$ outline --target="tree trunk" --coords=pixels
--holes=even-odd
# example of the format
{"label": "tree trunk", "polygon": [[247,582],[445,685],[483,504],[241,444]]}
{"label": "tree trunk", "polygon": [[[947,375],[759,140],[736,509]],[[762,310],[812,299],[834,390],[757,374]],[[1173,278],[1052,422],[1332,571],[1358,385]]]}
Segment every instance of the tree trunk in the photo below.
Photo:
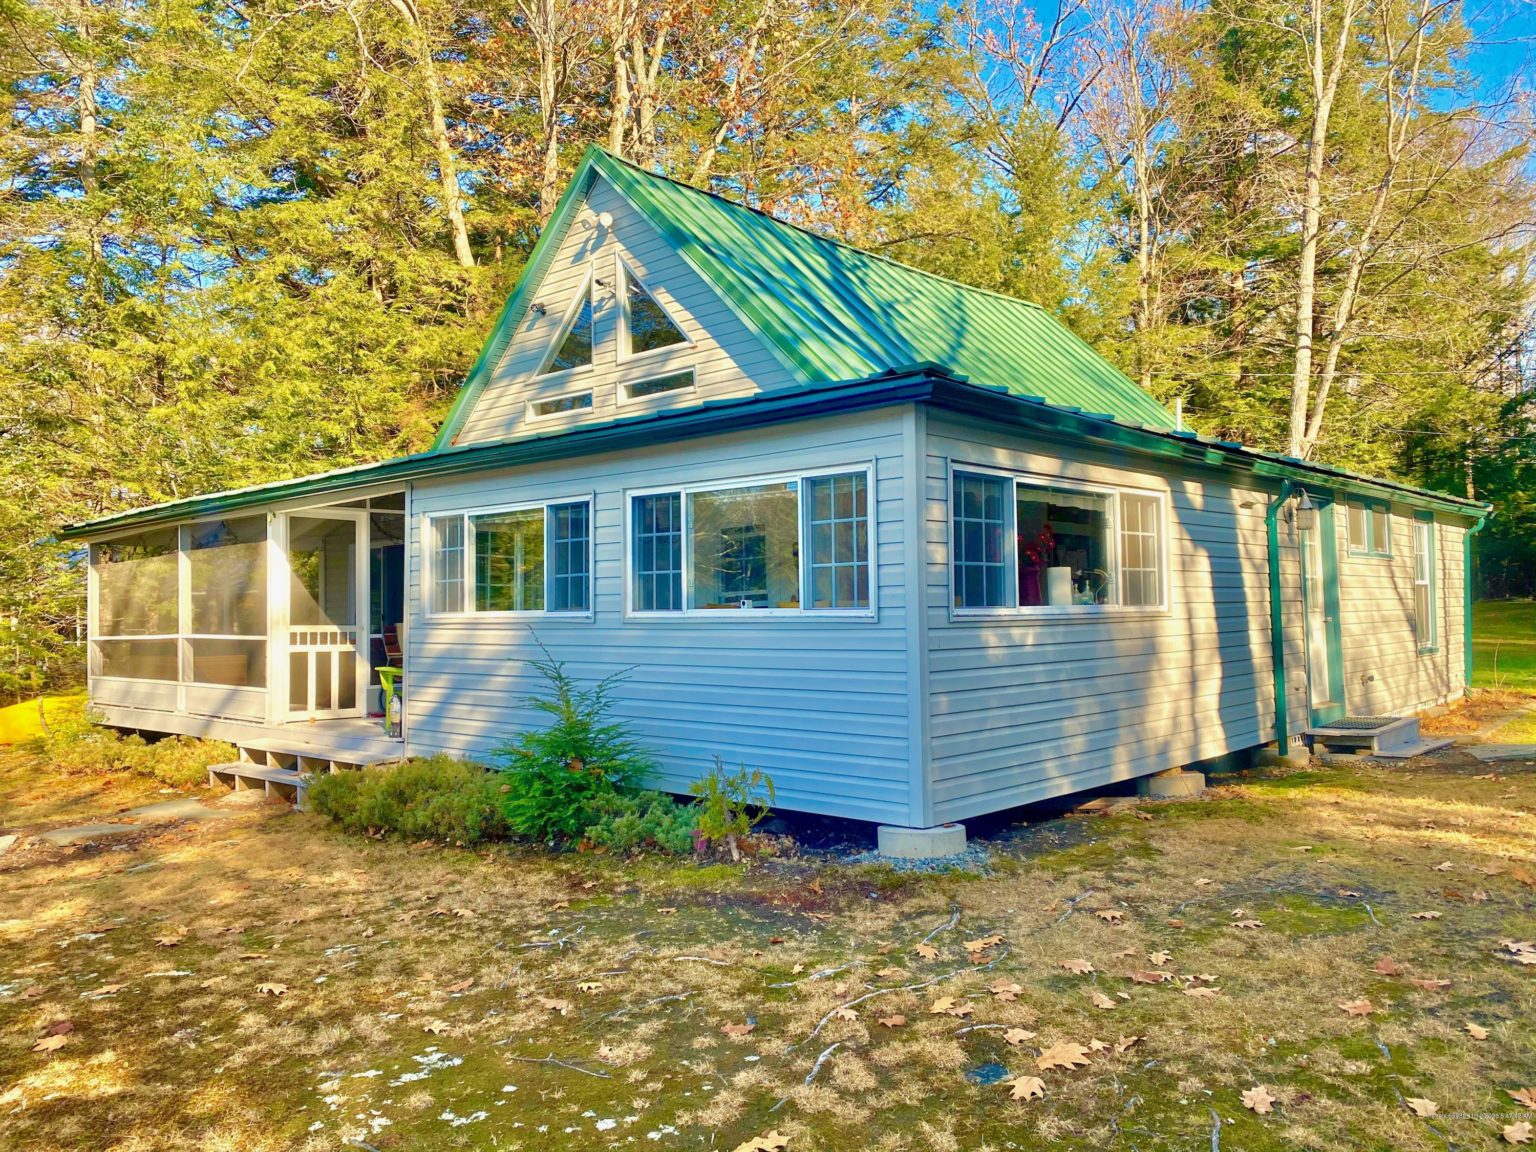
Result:
{"label": "tree trunk", "polygon": [[391,0],[393,5],[402,15],[411,30],[426,91],[432,138],[436,150],[442,199],[453,237],[455,256],[463,268],[475,268],[475,261],[469,240],[462,204],[463,193],[459,185],[456,160],[447,128],[440,83],[428,32],[413,0]]}
{"label": "tree trunk", "polygon": [[609,120],[609,151],[618,156],[623,157],[631,108],[630,101],[631,84],[625,52],[629,37],[629,25],[632,15],[627,0],[612,0],[609,33],[612,61],[612,93]]}
{"label": "tree trunk", "polygon": [[[84,48],[79,84],[78,109],[80,140],[80,155],[78,176],[83,194],[88,202],[99,190],[98,155],[99,151],[97,90],[99,78],[89,0],[81,0],[77,12],[78,31]],[[99,264],[103,257],[103,246],[99,227],[91,215],[94,209],[87,207],[89,243],[93,264]]]}

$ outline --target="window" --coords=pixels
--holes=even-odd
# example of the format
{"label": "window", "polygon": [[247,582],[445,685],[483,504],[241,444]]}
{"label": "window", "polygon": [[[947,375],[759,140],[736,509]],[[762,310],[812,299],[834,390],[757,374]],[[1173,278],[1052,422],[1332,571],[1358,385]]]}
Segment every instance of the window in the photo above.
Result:
{"label": "window", "polygon": [[669,611],[682,609],[682,524],[681,495],[677,493],[635,497],[633,502],[632,567],[634,575],[634,607],[636,611]]}
{"label": "window", "polygon": [[809,535],[810,604],[814,608],[867,608],[869,604],[868,501],[868,476],[862,472],[844,475],[814,477],[806,479]]}
{"label": "window", "polygon": [[1162,607],[1166,602],[1166,561],[1163,498],[1153,494],[1076,486],[1062,481],[955,470],[952,488],[952,556],[953,604],[956,609],[1083,610],[1114,607]]}
{"label": "window", "polygon": [[589,391],[546,400],[534,401],[530,406],[532,415],[536,417],[548,416],[584,410],[590,410],[593,406],[593,394]]}
{"label": "window", "polygon": [[188,569],[191,617],[188,632],[188,682],[237,687],[264,687],[266,683],[267,580],[266,575],[266,520],[264,516],[199,522],[188,526]]}
{"label": "window", "polygon": [[1390,542],[1390,507],[1386,502],[1350,499],[1347,505],[1349,548],[1351,554],[1387,557],[1391,555]]}
{"label": "window", "polygon": [[627,399],[641,399],[674,391],[693,388],[695,379],[693,369],[681,371],[629,384],[623,387]]}
{"label": "window", "polygon": [[1432,517],[1421,516],[1415,519],[1413,526],[1414,564],[1414,611],[1418,648],[1421,653],[1435,652],[1438,642],[1438,623],[1435,610],[1436,593],[1435,526]]}
{"label": "window", "polygon": [[579,304],[566,322],[554,351],[541,374],[550,374],[592,365],[593,343],[593,308],[591,296],[591,283],[589,279],[583,286],[579,299]]}
{"label": "window", "polygon": [[430,606],[432,613],[577,613],[590,611],[590,503],[577,501],[429,518],[427,537],[430,551]]}
{"label": "window", "polygon": [[678,326],[628,266],[620,262],[620,268],[625,287],[623,319],[627,354],[633,355],[688,342]]}
{"label": "window", "polygon": [[790,477],[632,496],[630,509],[631,609],[636,612],[805,611],[869,610],[871,606],[871,552],[868,471]]}

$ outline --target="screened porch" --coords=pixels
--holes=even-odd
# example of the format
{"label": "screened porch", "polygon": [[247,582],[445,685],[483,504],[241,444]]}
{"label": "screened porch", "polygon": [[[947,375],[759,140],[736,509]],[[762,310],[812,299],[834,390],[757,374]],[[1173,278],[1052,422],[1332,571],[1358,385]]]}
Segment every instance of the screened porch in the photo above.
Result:
{"label": "screened porch", "polygon": [[[253,511],[198,518],[95,540],[89,549],[90,701],[112,723],[148,728],[144,718],[197,717],[266,726],[326,720],[357,720],[382,715],[385,705],[378,672],[382,667],[402,670],[406,529],[404,492],[395,490],[335,504]],[[164,723],[162,731],[188,731],[188,725]]]}

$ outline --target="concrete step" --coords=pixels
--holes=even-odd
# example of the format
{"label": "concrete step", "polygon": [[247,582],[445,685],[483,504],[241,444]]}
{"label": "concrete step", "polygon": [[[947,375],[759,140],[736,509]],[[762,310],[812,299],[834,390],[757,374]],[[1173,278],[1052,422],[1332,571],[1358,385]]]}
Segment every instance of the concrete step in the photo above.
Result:
{"label": "concrete step", "polygon": [[1453,742],[1448,739],[1427,739],[1420,734],[1418,717],[1359,716],[1345,718],[1309,729],[1303,735],[1314,754],[1346,753],[1388,759],[1408,759],[1448,746]]}

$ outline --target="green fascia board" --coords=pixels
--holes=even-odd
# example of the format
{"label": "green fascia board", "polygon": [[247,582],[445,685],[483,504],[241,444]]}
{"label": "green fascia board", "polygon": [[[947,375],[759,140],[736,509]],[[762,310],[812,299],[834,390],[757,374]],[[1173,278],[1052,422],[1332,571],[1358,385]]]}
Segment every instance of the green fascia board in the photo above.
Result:
{"label": "green fascia board", "polygon": [[1076,412],[959,379],[934,365],[914,365],[866,379],[808,389],[709,402],[696,408],[634,416],[513,441],[437,449],[384,462],[165,503],[67,527],[59,539],[84,539],[131,528],[227,514],[237,510],[386,484],[475,473],[634,448],[836,414],[911,403],[925,403],[1049,437],[1068,449],[1079,442],[1113,447],[1214,469],[1241,470],[1272,481],[1326,478],[1334,488],[1401,501],[1474,520],[1487,516],[1491,506],[1384,480],[1377,480],[1190,434],[1129,427],[1105,416]]}
{"label": "green fascia board", "polygon": [[432,447],[435,452],[450,447],[479,397],[492,378],[509,343],[526,316],[534,296],[590,187],[593,165],[590,151],[563,193],[532,251],[515,288],[499,312],[487,341],[483,345],[436,436]]}

